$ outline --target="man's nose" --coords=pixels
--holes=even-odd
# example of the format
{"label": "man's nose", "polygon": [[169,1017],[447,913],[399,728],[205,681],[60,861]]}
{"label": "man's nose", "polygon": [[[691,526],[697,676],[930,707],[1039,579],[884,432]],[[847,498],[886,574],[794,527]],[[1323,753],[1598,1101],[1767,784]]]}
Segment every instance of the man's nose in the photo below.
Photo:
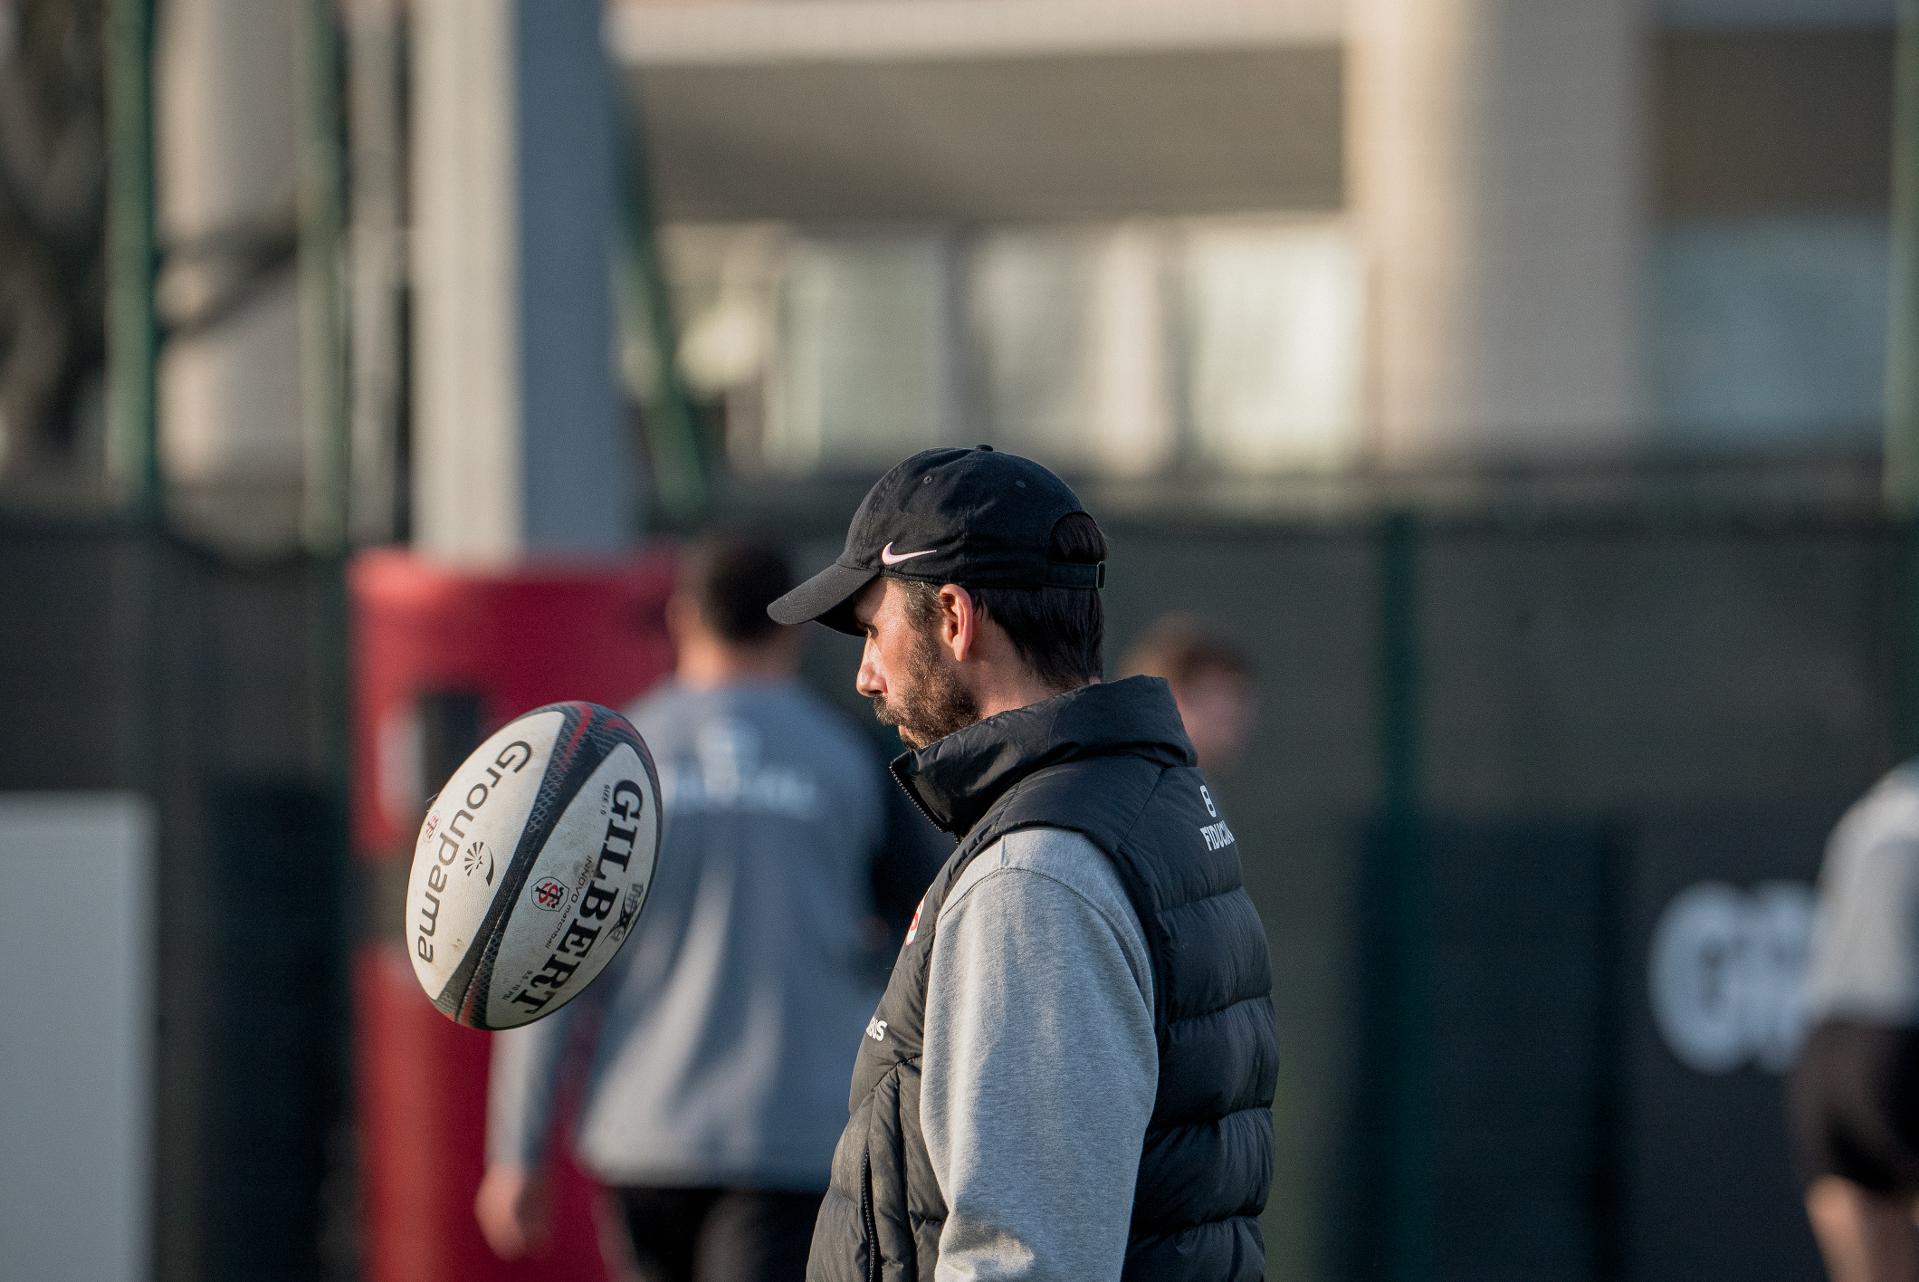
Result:
{"label": "man's nose", "polygon": [[881,697],[884,693],[884,684],[880,677],[873,643],[870,638],[865,643],[855,682],[856,690],[863,696],[870,698]]}

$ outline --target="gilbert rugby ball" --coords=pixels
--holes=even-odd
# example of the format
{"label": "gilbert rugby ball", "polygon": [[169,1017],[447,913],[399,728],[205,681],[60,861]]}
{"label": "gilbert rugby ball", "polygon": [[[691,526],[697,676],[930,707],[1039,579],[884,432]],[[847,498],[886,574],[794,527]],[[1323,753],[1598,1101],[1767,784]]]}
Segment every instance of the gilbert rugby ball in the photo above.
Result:
{"label": "gilbert rugby ball", "polygon": [[635,926],[652,881],[662,827],[658,776],[643,739],[625,719],[602,705],[567,701],[527,712],[490,737],[464,761],[432,802],[416,844],[406,898],[407,947],[417,978],[436,1006],[456,1022],[481,1030],[523,1025],[557,1009],[582,991],[612,959]]}

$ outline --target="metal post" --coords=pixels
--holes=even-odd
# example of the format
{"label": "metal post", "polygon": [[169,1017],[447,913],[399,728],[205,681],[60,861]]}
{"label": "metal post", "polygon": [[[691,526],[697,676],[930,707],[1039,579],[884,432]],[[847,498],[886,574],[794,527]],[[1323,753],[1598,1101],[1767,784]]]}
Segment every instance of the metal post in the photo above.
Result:
{"label": "metal post", "polygon": [[631,446],[615,373],[612,263],[619,213],[615,103],[603,39],[601,0],[414,0],[408,10],[412,27],[413,193],[409,258],[415,288],[412,540],[416,551],[450,565],[499,568],[533,557],[620,554],[630,547],[639,519]]}
{"label": "metal post", "polygon": [[644,324],[654,351],[655,378],[649,403],[645,407],[656,494],[668,518],[681,523],[693,523],[704,515],[710,496],[701,437],[693,403],[678,362],[678,331],[667,275],[659,248],[644,129],[638,121],[638,107],[628,105],[624,118],[629,126],[619,138],[625,278],[621,297],[628,311],[627,325]]}
{"label": "metal post", "polygon": [[296,64],[301,81],[296,130],[301,404],[303,453],[303,538],[311,558],[313,625],[309,631],[312,677],[308,715],[313,761],[334,796],[345,796],[348,779],[347,609],[343,571],[351,530],[350,430],[347,416],[344,289],[344,166],[341,37],[336,0],[301,0],[298,10]]}
{"label": "metal post", "polygon": [[392,542],[403,533],[404,466],[400,437],[404,419],[407,370],[404,294],[403,46],[401,0],[356,0],[342,9],[345,28],[346,133],[351,142],[351,181],[347,186],[347,353],[351,482],[349,543],[360,545]]}
{"label": "metal post", "polygon": [[[302,533],[307,548],[309,681],[307,699],[310,764],[321,786],[313,801],[310,850],[327,855],[325,866],[314,871],[313,892],[331,898],[332,933],[308,941],[322,947],[310,963],[326,969],[332,1007],[319,1015],[344,1021],[352,918],[342,895],[349,855],[343,819],[350,781],[348,708],[351,704],[347,652],[348,613],[344,563],[351,539],[351,450],[347,403],[344,204],[345,188],[341,31],[336,0],[300,0],[296,20],[296,65],[301,83],[296,121],[301,408],[303,456]],[[351,1088],[350,1059],[336,1037],[324,1066],[311,1070],[333,1100],[347,1099]]]}
{"label": "metal post", "polygon": [[1895,752],[1903,758],[1919,755],[1919,350],[1914,349],[1919,340],[1919,0],[1899,0],[1896,44],[1892,171],[1890,314],[1888,320],[1884,489],[1888,511],[1898,528],[1897,566],[1895,576],[1899,659],[1893,732]]}
{"label": "metal post", "polygon": [[1389,1118],[1384,1193],[1387,1276],[1395,1282],[1416,1282],[1429,1272],[1427,1053],[1427,890],[1420,829],[1420,687],[1418,601],[1419,522],[1411,512],[1390,512],[1381,528],[1380,597],[1380,728],[1386,892],[1389,898],[1384,917],[1391,960],[1383,1016],[1388,1022],[1385,1115]]}
{"label": "metal post", "polygon": [[158,255],[156,206],[153,65],[156,0],[111,0],[106,51],[108,102],[108,401],[107,465],[112,483],[124,498],[134,519],[144,525],[156,524],[161,516],[162,482],[158,450],[157,371],[160,333],[156,305]]}
{"label": "metal post", "polygon": [[322,555],[339,555],[345,551],[349,526],[350,486],[350,446],[346,412],[342,273],[343,259],[343,167],[340,32],[333,0],[302,0],[298,14],[301,90],[298,135],[298,260],[302,339],[301,368],[304,458],[304,535],[309,550]]}
{"label": "metal post", "polygon": [[1892,130],[1891,229],[1892,257],[1886,386],[1885,493],[1890,511],[1899,519],[1919,514],[1919,350],[1914,347],[1919,341],[1919,0],[1899,0],[1895,63],[1894,121]]}

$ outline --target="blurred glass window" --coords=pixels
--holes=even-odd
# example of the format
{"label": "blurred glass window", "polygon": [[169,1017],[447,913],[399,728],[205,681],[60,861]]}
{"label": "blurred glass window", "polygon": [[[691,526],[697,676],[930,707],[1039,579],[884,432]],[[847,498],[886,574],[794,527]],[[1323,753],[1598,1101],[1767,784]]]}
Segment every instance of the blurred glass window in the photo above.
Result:
{"label": "blurred glass window", "polygon": [[1365,294],[1362,260],[1346,226],[1335,220],[1187,226],[1178,252],[1176,318],[1185,358],[1181,382],[1194,462],[1207,468],[1267,472],[1338,469],[1356,462],[1362,452]]}
{"label": "blurred glass window", "polygon": [[1654,248],[1655,349],[1653,366],[1659,416],[1665,441],[1697,449],[1873,444],[1882,428],[1891,242],[1883,218],[1806,216],[1678,225],[1660,231]]}
{"label": "blurred glass window", "polygon": [[957,428],[958,328],[955,321],[953,238],[944,234],[877,232],[795,240],[786,262],[779,291],[778,319],[767,394],[763,457],[768,468],[789,473],[858,469],[888,464],[915,450],[947,440]]}
{"label": "blurred glass window", "polygon": [[[723,403],[727,452],[741,471],[794,475],[864,472],[928,445],[983,439],[1036,455],[1071,473],[1131,480],[1191,471],[1262,475],[1337,469],[1357,462],[1363,446],[1364,270],[1350,231],[1341,219],[1177,220],[959,229],[852,229],[822,236],[767,225],[674,229],[668,240],[681,326],[680,365],[697,396]],[[632,384],[644,396],[647,344],[630,341]]]}
{"label": "blurred glass window", "polygon": [[1174,447],[1168,390],[1167,330],[1161,281],[1164,237],[1149,226],[1131,225],[1118,228],[1017,230],[988,233],[975,243],[967,265],[974,396],[984,432],[997,441],[1035,454],[1064,469],[1127,477],[1150,475],[1164,468]]}

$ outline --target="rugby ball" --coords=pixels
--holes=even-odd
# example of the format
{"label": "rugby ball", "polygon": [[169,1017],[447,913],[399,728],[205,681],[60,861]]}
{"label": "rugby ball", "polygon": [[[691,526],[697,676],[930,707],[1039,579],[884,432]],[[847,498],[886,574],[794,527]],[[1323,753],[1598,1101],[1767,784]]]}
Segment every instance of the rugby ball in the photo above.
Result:
{"label": "rugby ball", "polygon": [[429,806],[413,855],[406,900],[406,944],[418,980],[437,1008],[458,1023],[481,1030],[524,1025],[558,1009],[582,991],[607,966],[634,928],[652,882],[662,828],[659,781],[654,764],[640,734],[617,712],[585,701],[551,704],[520,716],[490,737],[463,762]]}

